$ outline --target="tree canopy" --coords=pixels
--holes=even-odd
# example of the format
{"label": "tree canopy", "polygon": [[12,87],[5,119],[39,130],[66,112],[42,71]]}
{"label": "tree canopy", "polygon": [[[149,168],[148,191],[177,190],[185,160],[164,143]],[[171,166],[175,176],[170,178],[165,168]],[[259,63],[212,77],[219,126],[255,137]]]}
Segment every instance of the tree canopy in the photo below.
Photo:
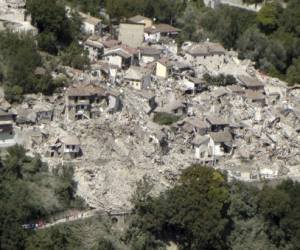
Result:
{"label": "tree canopy", "polygon": [[222,174],[210,168],[205,167],[194,166],[184,171],[178,183],[173,189],[169,190],[162,194],[157,198],[148,197],[137,201],[135,208],[135,212],[138,216],[138,220],[134,221],[134,225],[138,226],[139,230],[137,234],[133,229],[132,237],[140,238],[143,233],[150,233],[160,240],[167,241],[171,240],[180,244],[183,249],[225,249],[226,228],[227,228],[229,221],[226,215],[226,211],[229,203],[229,192],[226,179]]}
{"label": "tree canopy", "polygon": [[[114,18],[129,17],[139,14],[144,15],[148,17],[154,18],[159,21],[174,24],[176,21],[176,17],[179,17],[184,10],[186,6],[185,1],[177,0],[162,0],[158,1],[152,0],[105,0],[104,3],[109,15]],[[192,1],[194,2],[198,2],[199,6],[202,2],[202,0]]]}
{"label": "tree canopy", "polygon": [[66,9],[63,3],[59,1],[39,0],[28,0],[26,4],[27,10],[31,15],[32,19],[32,23],[39,29],[39,33],[38,39],[40,48],[48,52],[53,54],[57,54],[59,50],[68,46],[74,41],[78,41],[77,40],[80,34],[81,20],[77,12],[71,12],[68,18],[67,14]]}
{"label": "tree canopy", "polygon": [[49,173],[47,167],[41,161],[38,156],[34,158],[26,156],[25,150],[20,145],[7,149],[7,154],[0,161],[0,207],[1,211],[0,216],[0,250],[20,250],[25,249],[26,240],[33,232],[22,228],[22,224],[32,223],[37,220],[48,216],[56,212],[63,211],[77,204],[79,204],[75,195],[75,186],[72,179],[72,172],[66,169],[60,174],[53,174]]}
{"label": "tree canopy", "polygon": [[152,186],[146,183],[138,185],[138,190],[133,201],[135,205],[134,213],[127,237],[133,249],[158,249],[172,240],[182,249],[232,249],[236,250],[243,249],[293,250],[299,248],[300,213],[300,203],[297,194],[300,190],[300,183],[288,180],[275,187],[265,185],[261,190],[252,185],[238,182],[227,183],[225,175],[211,168],[195,165],[184,171],[175,186],[156,197],[149,195]]}
{"label": "tree canopy", "polygon": [[[300,56],[299,48],[300,40],[300,19],[299,15],[300,11],[300,5],[298,0],[289,0],[285,9],[277,1],[271,1],[266,3],[257,14],[253,12],[227,6],[222,6],[216,9],[202,8],[197,8],[194,4],[189,3],[182,16],[178,19],[178,23],[182,30],[180,41],[188,40],[197,41],[204,41],[208,38],[213,41],[219,41],[228,49],[233,49],[238,50],[240,58],[245,58],[253,60],[256,64],[257,68],[273,76],[278,77],[289,82],[291,84],[299,83],[299,78],[296,73],[298,69],[298,60]],[[244,1],[251,4],[259,1]]]}
{"label": "tree canopy", "polygon": [[41,92],[44,94],[52,94],[56,87],[48,70],[44,75],[36,75],[35,70],[39,67],[43,67],[43,61],[37,49],[34,39],[29,35],[20,35],[8,32],[0,32],[0,56],[1,60],[0,65],[0,81],[4,84],[6,96],[9,101],[19,101],[23,94]]}

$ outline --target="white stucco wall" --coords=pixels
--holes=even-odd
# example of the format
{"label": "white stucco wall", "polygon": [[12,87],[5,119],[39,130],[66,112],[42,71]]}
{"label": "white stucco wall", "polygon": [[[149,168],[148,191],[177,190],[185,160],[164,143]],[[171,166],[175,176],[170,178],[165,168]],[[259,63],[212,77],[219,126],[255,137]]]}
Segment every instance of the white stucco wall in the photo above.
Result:
{"label": "white stucco wall", "polygon": [[85,44],[84,49],[88,51],[88,55],[90,60],[93,61],[97,61],[98,57],[98,50],[99,49],[95,48],[88,46],[86,46]]}
{"label": "white stucco wall", "polygon": [[142,85],[141,81],[133,80],[129,80],[127,81],[130,86],[135,89],[140,90],[142,89]]}
{"label": "white stucco wall", "polygon": [[158,62],[157,61],[156,68],[156,76],[164,78],[167,78],[168,76],[167,67],[164,65]]}
{"label": "white stucco wall", "polygon": [[122,57],[121,57],[117,55],[108,55],[110,56],[106,56],[105,59],[109,64],[115,65],[121,68],[122,66]]}
{"label": "white stucco wall", "polygon": [[161,35],[160,33],[156,33],[152,34],[144,33],[144,38],[145,42],[159,43],[158,42],[160,41]]}
{"label": "white stucco wall", "polygon": [[152,62],[154,62],[156,58],[154,56],[150,56],[144,55],[142,56],[141,57],[141,63],[146,64]]}
{"label": "white stucco wall", "polygon": [[79,145],[75,145],[73,150],[72,146],[69,146],[69,147],[65,145],[64,146],[64,153],[79,153],[80,151],[80,146]]}
{"label": "white stucco wall", "polygon": [[91,24],[87,22],[83,22],[82,24],[82,28],[85,33],[94,34],[95,34],[95,25]]}

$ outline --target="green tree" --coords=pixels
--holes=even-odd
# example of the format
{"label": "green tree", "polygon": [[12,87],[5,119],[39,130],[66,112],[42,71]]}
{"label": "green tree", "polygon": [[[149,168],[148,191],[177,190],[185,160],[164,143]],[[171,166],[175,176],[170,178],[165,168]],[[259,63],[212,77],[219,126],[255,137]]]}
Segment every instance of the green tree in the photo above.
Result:
{"label": "green tree", "polygon": [[79,250],[78,245],[79,247],[80,243],[76,241],[71,231],[68,227],[63,226],[61,227],[53,227],[49,229],[44,230],[36,234],[29,238],[28,239],[26,243],[26,250],[63,250],[61,249],[68,250],[73,250],[77,249]]}
{"label": "green tree", "polygon": [[88,52],[86,51],[76,43],[73,43],[61,53],[61,59],[64,65],[70,66],[77,69],[83,70],[88,68],[89,67],[89,63]]}
{"label": "green tree", "polygon": [[46,31],[41,33],[40,33],[37,38],[38,43],[39,47],[39,48],[52,54],[57,54],[58,52],[57,43],[57,39],[54,33]]}
{"label": "green tree", "polygon": [[81,11],[85,13],[89,13],[93,16],[99,16],[100,8],[101,7],[103,7],[103,1],[95,0],[72,0],[67,2],[71,2],[73,5],[74,6],[79,8],[80,10]]}
{"label": "green tree", "polygon": [[291,33],[296,35],[299,39],[300,35],[300,18],[299,14],[300,12],[300,8],[299,1],[295,0],[290,0],[287,5],[287,7],[282,14],[280,20],[280,25],[287,33]]}
{"label": "green tree", "polygon": [[29,35],[20,35],[8,32],[0,32],[0,57],[2,61],[0,68],[2,78],[1,80],[4,86],[6,97],[9,101],[20,101],[23,95],[29,93],[36,93],[41,92],[44,94],[52,94],[56,87],[49,72],[42,76],[35,75],[36,68],[43,66],[42,58],[38,52],[34,39]]}
{"label": "green tree", "polygon": [[299,182],[296,182],[290,180],[284,181],[276,188],[288,194],[292,202],[290,204],[291,208],[290,212],[286,214],[287,216],[281,220],[281,224],[283,229],[285,232],[286,239],[290,240],[292,245],[293,250],[294,249],[299,249],[300,247],[300,200],[299,196],[300,186]]}
{"label": "green tree", "polygon": [[96,247],[93,248],[93,250],[116,250],[115,246],[114,245],[110,240],[103,238],[101,238],[98,242]]}
{"label": "green tree", "polygon": [[244,33],[244,31],[255,24],[255,14],[250,12],[226,6],[221,7],[216,10],[208,9],[201,10],[202,14],[200,17],[200,26],[204,28],[204,34],[206,30],[212,34],[208,37],[213,40],[217,40],[221,42],[227,48],[236,48],[236,42],[240,36]]}
{"label": "green tree", "polygon": [[180,119],[180,116],[179,116],[172,114],[164,112],[158,112],[160,113],[155,113],[153,120],[154,122],[159,124],[160,125],[171,125],[176,122]]}
{"label": "green tree", "polygon": [[279,23],[279,19],[282,13],[282,9],[280,5],[281,4],[274,2],[276,3],[269,3],[263,6],[259,12],[258,11],[257,19],[258,23],[262,30],[268,33],[272,32],[278,28]]}
{"label": "green tree", "polygon": [[266,223],[267,223],[266,232],[273,243],[278,247],[285,246],[286,244],[286,236],[282,225],[282,221],[291,211],[291,199],[287,193],[278,189],[274,189],[269,187],[265,187],[262,191],[259,196],[259,208],[260,212],[265,219]]}
{"label": "green tree", "polygon": [[[34,158],[26,156],[26,150],[20,146],[15,146],[8,149],[6,153],[0,160],[0,207],[1,211],[0,216],[0,250],[12,250],[39,249],[43,250],[48,249],[68,249],[63,246],[68,245],[69,249],[74,250],[77,242],[73,240],[72,236],[67,230],[57,231],[51,229],[51,235],[49,232],[36,236],[33,230],[26,230],[21,226],[27,223],[31,224],[38,220],[42,219],[53,213],[67,209],[75,204],[76,199],[74,190],[76,187],[72,179],[72,173],[65,170],[62,176],[52,175],[44,166],[39,157]],[[65,190],[60,192],[56,193],[56,189]]]}
{"label": "green tree", "polygon": [[281,43],[276,41],[270,40],[269,43],[264,52],[259,60],[259,67],[265,71],[276,77],[277,76],[278,77],[280,73],[285,73],[286,67],[286,58],[287,58],[285,49]]}
{"label": "green tree", "polygon": [[80,31],[81,24],[81,20],[77,12],[71,12],[68,19],[64,4],[61,2],[56,0],[52,1],[44,0],[28,0],[26,5],[28,11],[32,17],[32,22],[38,29],[40,33],[38,39],[40,48],[50,53],[56,54],[62,46],[63,48],[69,46],[72,42],[77,41]]}
{"label": "green tree", "polygon": [[259,214],[258,203],[258,198],[259,190],[253,186],[243,183],[238,182],[234,182],[230,184],[230,205],[228,213],[231,219],[231,232],[228,240],[228,244],[230,245],[232,250],[239,250],[264,249],[269,250],[276,249],[275,245],[271,243],[264,229],[265,228],[264,221]]}
{"label": "green tree", "polygon": [[259,67],[260,66],[258,62],[264,54],[267,47],[269,43],[268,37],[267,36],[256,29],[249,29],[242,35],[238,41],[238,49],[240,58],[244,59],[247,58],[253,61],[257,62],[257,66]]}
{"label": "green tree", "polygon": [[188,4],[188,5],[183,13],[182,17],[178,20],[178,22],[181,28],[182,29],[180,34],[182,42],[183,41],[188,40],[195,41],[199,41],[201,37],[200,36],[198,29],[199,29],[199,24],[200,20],[199,15],[200,11],[192,4]]}
{"label": "green tree", "polygon": [[293,64],[288,68],[287,73],[287,78],[288,82],[293,83],[291,84],[300,83],[300,73],[299,75],[300,69],[300,58],[293,60]]}
{"label": "green tree", "polygon": [[226,213],[229,202],[229,194],[226,179],[222,174],[210,168],[195,165],[184,171],[177,185],[171,189],[162,194],[157,198],[148,197],[143,199],[135,204],[135,211],[138,216],[134,221],[131,228],[134,232],[136,226],[144,235],[151,233],[155,238],[164,240],[166,242],[172,240],[180,244],[182,249],[225,249],[226,245],[225,240],[227,235],[226,230],[229,222]]}
{"label": "green tree", "polygon": [[156,18],[156,20],[173,24],[176,22],[176,17],[181,15],[184,10],[186,6],[185,1],[177,0],[162,0],[158,1],[150,0],[105,0],[105,6],[110,16],[114,18],[130,17],[134,15],[141,14],[149,17]]}

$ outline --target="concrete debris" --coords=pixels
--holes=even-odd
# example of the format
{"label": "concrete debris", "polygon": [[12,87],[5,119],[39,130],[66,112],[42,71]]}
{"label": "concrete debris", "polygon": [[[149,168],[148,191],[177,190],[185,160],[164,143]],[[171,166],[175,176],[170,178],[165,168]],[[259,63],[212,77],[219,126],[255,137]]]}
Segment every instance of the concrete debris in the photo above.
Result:
{"label": "concrete debris", "polygon": [[[228,172],[229,178],[247,181],[255,181],[290,177],[294,179],[300,178],[300,87],[289,88],[284,82],[265,76],[255,70],[252,62],[239,60],[235,52],[226,50],[218,44],[207,42],[202,44],[184,43],[181,54],[167,52],[161,44],[133,49],[114,40],[111,45],[105,40],[102,44],[104,48],[104,60],[98,60],[98,53],[90,71],[79,71],[65,66],[63,71],[70,84],[63,92],[49,97],[38,95],[26,95],[23,104],[9,106],[0,92],[1,107],[5,112],[0,117],[1,126],[6,130],[5,135],[14,138],[16,143],[22,143],[31,154],[39,153],[51,169],[65,165],[74,166],[76,180],[78,184],[78,194],[84,198],[91,207],[112,210],[131,208],[130,200],[138,181],[147,178],[155,184],[153,194],[157,194],[173,185],[182,170],[193,164],[205,164]],[[205,73],[215,76],[221,74],[233,76],[237,81],[228,86],[216,86],[205,80]],[[168,125],[160,125],[154,122],[153,118],[157,113],[170,114],[166,119]],[[0,130],[2,145],[7,141]],[[129,58],[124,52],[132,51]],[[9,120],[5,111],[10,111]]]}

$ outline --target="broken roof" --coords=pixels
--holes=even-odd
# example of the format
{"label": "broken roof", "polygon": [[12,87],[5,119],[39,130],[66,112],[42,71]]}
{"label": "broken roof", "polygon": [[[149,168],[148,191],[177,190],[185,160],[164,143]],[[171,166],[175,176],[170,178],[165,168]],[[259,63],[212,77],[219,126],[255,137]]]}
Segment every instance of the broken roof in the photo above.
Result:
{"label": "broken roof", "polygon": [[80,141],[77,136],[70,134],[65,136],[64,136],[61,138],[60,139],[61,142],[66,145],[80,145]]}
{"label": "broken roof", "polygon": [[103,88],[102,87],[91,84],[80,84],[82,85],[72,86],[67,90],[67,96],[71,97],[78,96],[89,96],[96,95],[105,96],[106,94],[106,90]]}
{"label": "broken roof", "polygon": [[218,88],[211,93],[215,98],[219,98],[225,95],[229,94],[227,90],[225,89],[227,88],[221,87],[219,88]]}
{"label": "broken roof", "polygon": [[200,145],[206,143],[210,140],[210,137],[207,135],[202,136],[202,135],[197,134],[191,142],[193,145]]}
{"label": "broken roof", "polygon": [[95,25],[99,24],[101,21],[101,19],[94,17],[91,16],[82,12],[79,12],[80,16],[83,18],[83,22],[86,22],[90,24]]}
{"label": "broken roof", "polygon": [[121,49],[117,49],[117,50],[107,52],[104,56],[115,55],[117,55],[123,58],[126,58],[127,59],[131,57],[132,55]]}
{"label": "broken roof", "polygon": [[258,91],[249,90],[245,90],[245,92],[244,96],[247,98],[252,99],[250,100],[255,100],[260,101],[258,100],[263,100],[265,99],[265,95],[262,93]]}
{"label": "broken roof", "polygon": [[170,58],[164,57],[162,58],[157,61],[157,62],[169,68],[172,67],[173,64],[172,63],[169,59]]}
{"label": "broken roof", "polygon": [[184,122],[191,124],[192,126],[197,128],[204,129],[209,129],[210,127],[210,125],[202,119],[197,117],[188,117],[184,119]]}
{"label": "broken roof", "polygon": [[112,48],[116,46],[121,44],[121,43],[120,41],[113,39],[109,39],[111,40],[106,40],[102,42],[102,43],[105,48]]}
{"label": "broken roof", "polygon": [[102,70],[108,72],[110,68],[111,69],[119,69],[119,67],[117,65],[111,64],[105,61],[99,61],[96,63],[91,65],[91,69],[94,70]]}
{"label": "broken roof", "polygon": [[125,79],[138,80],[142,80],[145,75],[150,74],[149,70],[146,69],[141,67],[135,66],[131,66],[126,72],[124,77]]}
{"label": "broken roof", "polygon": [[177,33],[181,30],[179,29],[167,24],[156,24],[151,27],[145,28],[144,32],[147,33],[151,34],[151,33],[155,34],[153,33]]}
{"label": "broken roof", "polygon": [[85,42],[85,45],[101,49],[102,47],[103,49],[103,43],[101,43],[101,42],[89,39]]}
{"label": "broken roof", "polygon": [[120,44],[122,45],[119,45],[110,49],[110,50],[106,52],[104,56],[113,55],[118,55],[122,57],[127,59],[134,55],[138,53],[138,50],[134,48],[132,48],[124,44]]}
{"label": "broken roof", "polygon": [[36,112],[46,112],[53,111],[54,108],[53,107],[50,103],[44,102],[40,102],[36,103],[33,107],[33,110]]}
{"label": "broken roof", "polygon": [[187,79],[195,84],[200,84],[204,83],[204,80],[200,78],[196,78],[191,76],[186,76]]}
{"label": "broken roof", "polygon": [[158,112],[165,112],[167,113],[172,112],[180,108],[184,108],[185,106],[185,105],[182,101],[176,100],[173,101],[169,103],[168,103],[162,107],[158,107],[155,111]]}
{"label": "broken roof", "polygon": [[0,109],[0,114],[1,118],[3,116],[13,116],[13,114],[9,112],[3,111],[5,110]]}
{"label": "broken roof", "polygon": [[140,53],[143,55],[160,55],[161,53],[161,51],[155,48],[151,47],[140,47]]}
{"label": "broken roof", "polygon": [[219,116],[213,115],[209,116],[207,116],[206,119],[207,123],[208,122],[212,125],[227,125],[229,124],[227,120],[228,119],[223,118]]}
{"label": "broken roof", "polygon": [[192,70],[193,68],[191,64],[187,62],[176,61],[173,66],[175,70],[180,71],[188,70]]}
{"label": "broken roof", "polygon": [[241,86],[237,85],[229,85],[231,86],[227,86],[227,89],[231,91],[233,93],[244,93],[245,91]]}
{"label": "broken roof", "polygon": [[218,54],[225,54],[225,50],[223,46],[221,44],[217,43],[207,42],[203,42],[205,43],[201,43],[191,44],[185,52],[193,56],[204,56]]}
{"label": "broken roof", "polygon": [[138,15],[134,16],[128,19],[129,22],[136,23],[140,23],[142,21],[146,19],[151,20],[150,18],[142,16],[143,15]]}
{"label": "broken roof", "polygon": [[231,133],[228,131],[223,131],[219,132],[213,132],[209,133],[209,134],[214,142],[217,143],[231,143],[233,139]]}
{"label": "broken roof", "polygon": [[276,96],[280,95],[279,96],[283,95],[283,94],[285,91],[285,89],[282,89],[282,88],[278,86],[277,86],[268,85],[264,86],[265,93],[269,96]]}
{"label": "broken roof", "polygon": [[255,78],[248,76],[244,75],[240,75],[237,77],[238,79],[241,83],[243,85],[248,88],[254,87],[258,87],[260,88],[264,87],[264,84],[256,78]]}

